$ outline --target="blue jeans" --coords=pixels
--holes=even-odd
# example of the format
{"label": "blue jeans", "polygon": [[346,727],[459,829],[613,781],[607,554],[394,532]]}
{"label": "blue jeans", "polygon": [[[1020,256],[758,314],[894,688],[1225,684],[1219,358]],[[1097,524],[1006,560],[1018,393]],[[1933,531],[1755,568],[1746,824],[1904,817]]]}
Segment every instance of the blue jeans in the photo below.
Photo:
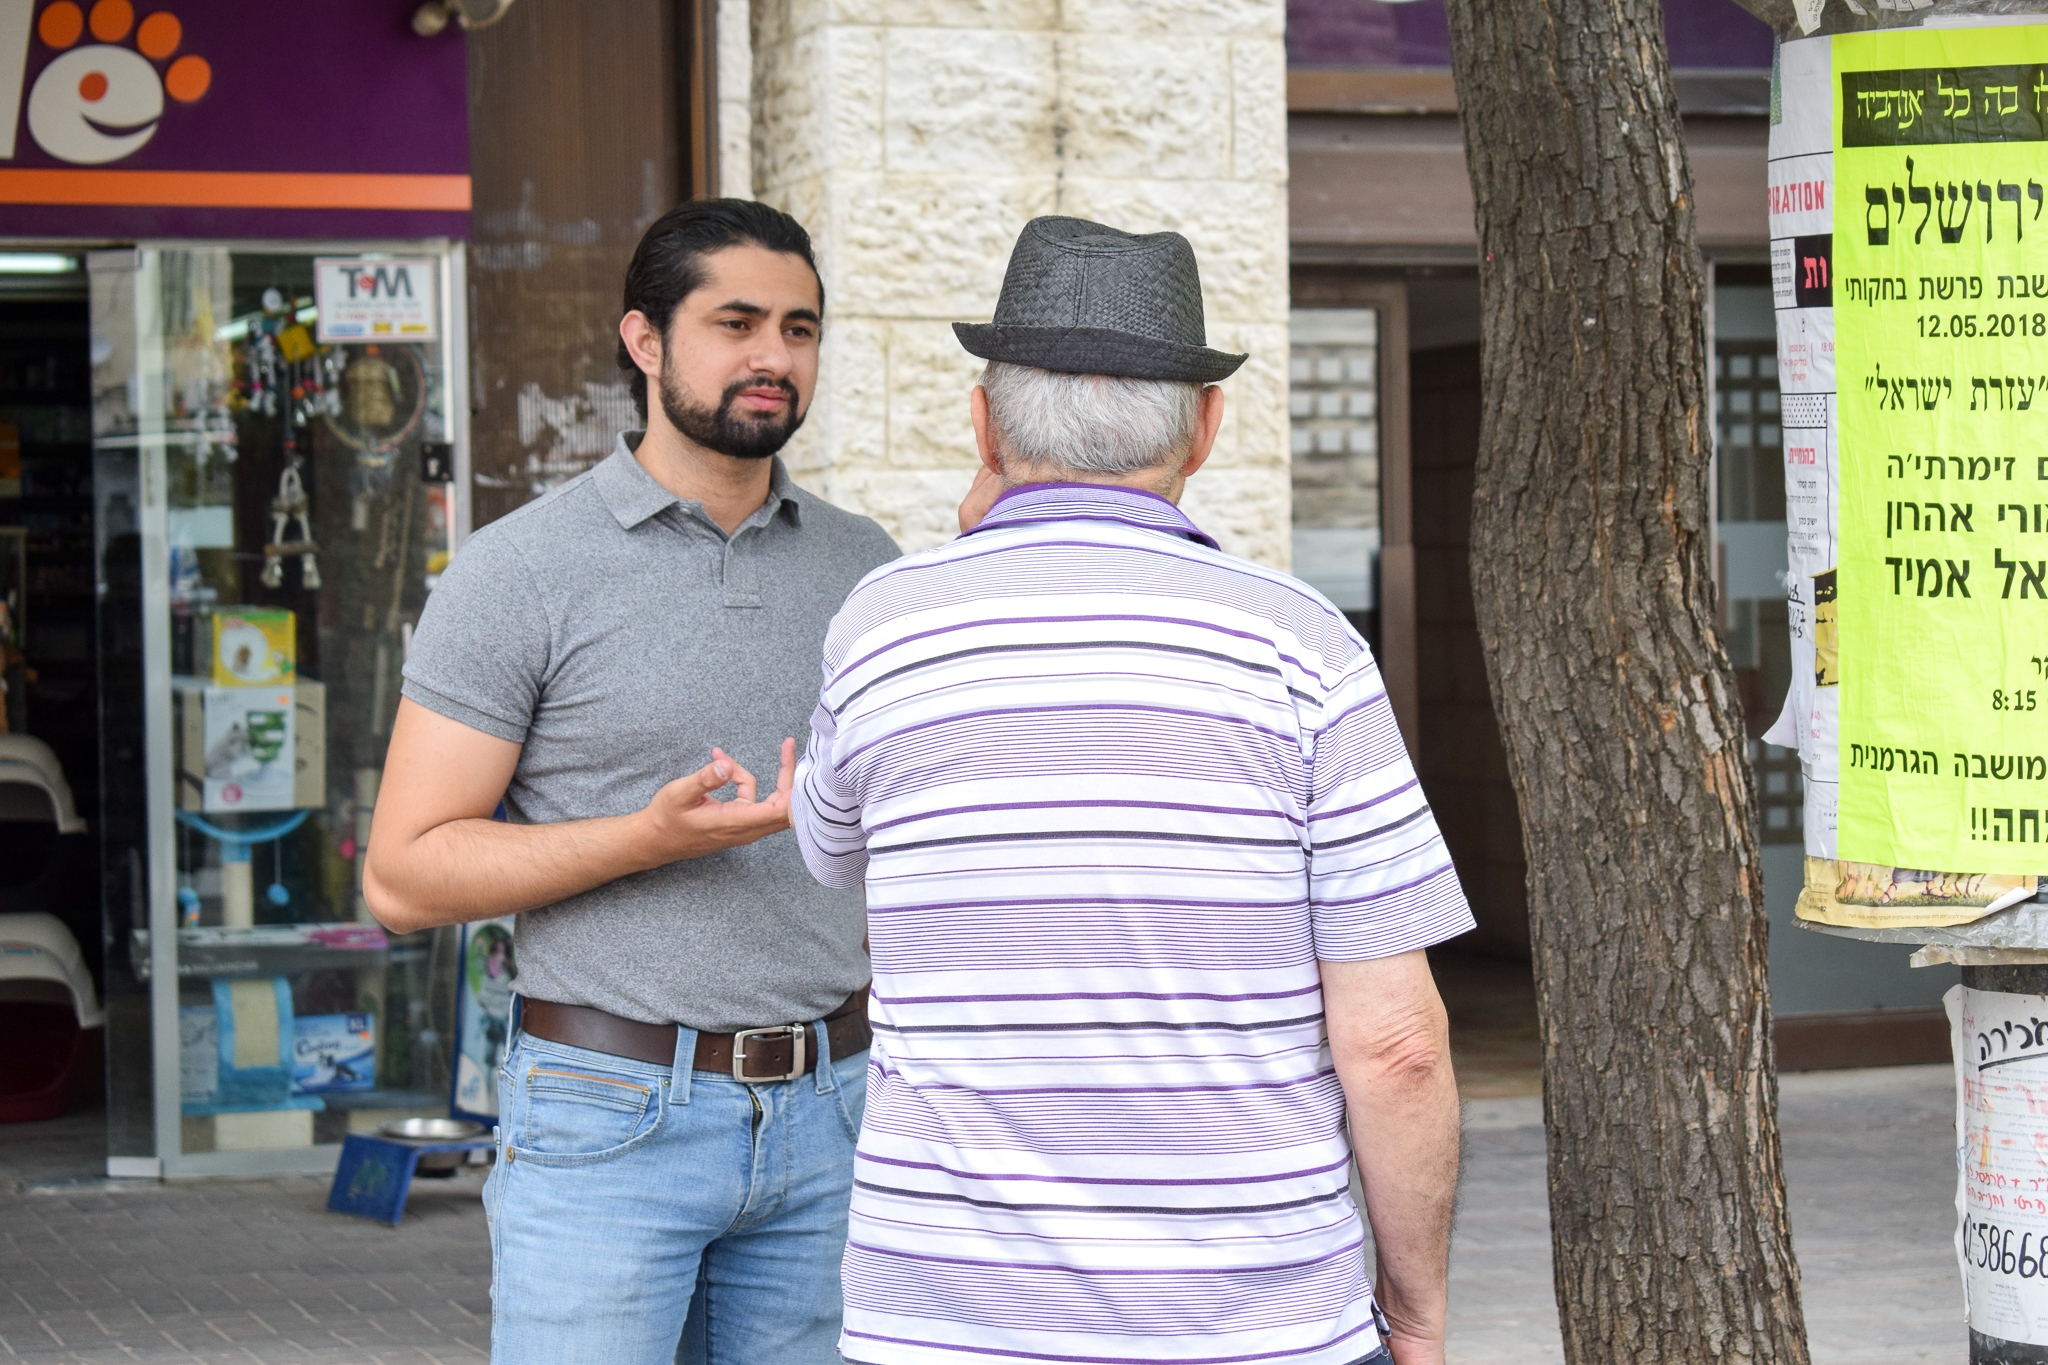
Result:
{"label": "blue jeans", "polygon": [[494,1253],[492,1361],[500,1365],[836,1365],[841,1316],[840,1263],[845,1240],[854,1148],[865,1098],[867,1055],[830,1060],[822,1026],[811,1036],[823,1059],[812,1074],[778,1084],[745,1085],[724,1074],[691,1070],[696,1034],[679,1029],[677,1060],[667,1068],[519,1034],[499,1076],[498,1160],[483,1191]]}

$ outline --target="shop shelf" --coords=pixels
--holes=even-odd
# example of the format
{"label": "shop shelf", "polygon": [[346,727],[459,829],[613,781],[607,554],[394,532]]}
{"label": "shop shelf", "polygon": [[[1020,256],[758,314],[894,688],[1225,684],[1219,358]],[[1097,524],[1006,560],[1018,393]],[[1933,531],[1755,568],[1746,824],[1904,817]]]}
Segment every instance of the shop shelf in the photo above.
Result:
{"label": "shop shelf", "polygon": [[[249,928],[199,927],[178,930],[178,973],[179,977],[254,976],[287,976],[311,970],[376,966],[387,963],[391,952],[388,938],[379,926],[351,923],[257,925]],[[132,932],[132,958],[139,976],[147,981],[150,969],[150,931],[138,928]]]}

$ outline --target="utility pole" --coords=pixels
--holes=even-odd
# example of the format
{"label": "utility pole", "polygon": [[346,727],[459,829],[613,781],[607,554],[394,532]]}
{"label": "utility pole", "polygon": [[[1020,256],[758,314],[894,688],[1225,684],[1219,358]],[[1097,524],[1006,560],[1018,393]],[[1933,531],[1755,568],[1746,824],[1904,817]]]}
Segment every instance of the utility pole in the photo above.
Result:
{"label": "utility pole", "polygon": [[2048,4],[2020,0],[1740,0],[1776,30],[1768,197],[1792,527],[1787,585],[1796,681],[1785,717],[1767,738],[1799,748],[1807,786],[1807,880],[1797,909],[1802,930],[1920,947],[1914,963],[1960,963],[1963,983],[1947,997],[1958,1086],[1960,1245],[1972,1363],[2012,1365],[2048,1363],[2048,1122],[2033,1098],[2048,1081],[2048,907],[2040,898],[2048,721],[2037,707],[2043,666],[2026,600],[2048,567],[2027,557],[2048,445],[2029,423],[2033,393],[2007,394],[2006,373],[2036,378],[2048,363],[2048,330],[2028,272],[2048,227],[2027,217],[2041,185]]}

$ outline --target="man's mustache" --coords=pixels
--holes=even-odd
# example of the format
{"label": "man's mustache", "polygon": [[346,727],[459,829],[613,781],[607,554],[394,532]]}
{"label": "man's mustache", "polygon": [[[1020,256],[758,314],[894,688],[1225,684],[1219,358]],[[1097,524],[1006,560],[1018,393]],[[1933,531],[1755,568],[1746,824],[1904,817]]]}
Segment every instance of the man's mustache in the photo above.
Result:
{"label": "man's mustache", "polygon": [[730,415],[739,396],[771,389],[781,392],[788,400],[790,413],[795,414],[799,404],[799,395],[793,383],[786,379],[755,379],[737,381],[727,386],[720,403],[720,415]]}

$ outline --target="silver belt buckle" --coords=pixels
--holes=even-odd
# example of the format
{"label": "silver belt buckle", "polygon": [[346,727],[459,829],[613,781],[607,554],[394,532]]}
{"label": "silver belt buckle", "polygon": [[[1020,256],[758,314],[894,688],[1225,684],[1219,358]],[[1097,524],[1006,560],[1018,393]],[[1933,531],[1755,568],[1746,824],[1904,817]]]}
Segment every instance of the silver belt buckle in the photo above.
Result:
{"label": "silver belt buckle", "polygon": [[[804,1074],[807,1059],[806,1046],[809,1031],[807,1025],[790,1024],[736,1031],[733,1036],[733,1076],[736,1081],[747,1084],[764,1083],[777,1083],[795,1079]],[[777,1075],[751,1075],[746,1072],[746,1047],[748,1039],[775,1035],[788,1036],[792,1042],[792,1069],[786,1073]]]}

